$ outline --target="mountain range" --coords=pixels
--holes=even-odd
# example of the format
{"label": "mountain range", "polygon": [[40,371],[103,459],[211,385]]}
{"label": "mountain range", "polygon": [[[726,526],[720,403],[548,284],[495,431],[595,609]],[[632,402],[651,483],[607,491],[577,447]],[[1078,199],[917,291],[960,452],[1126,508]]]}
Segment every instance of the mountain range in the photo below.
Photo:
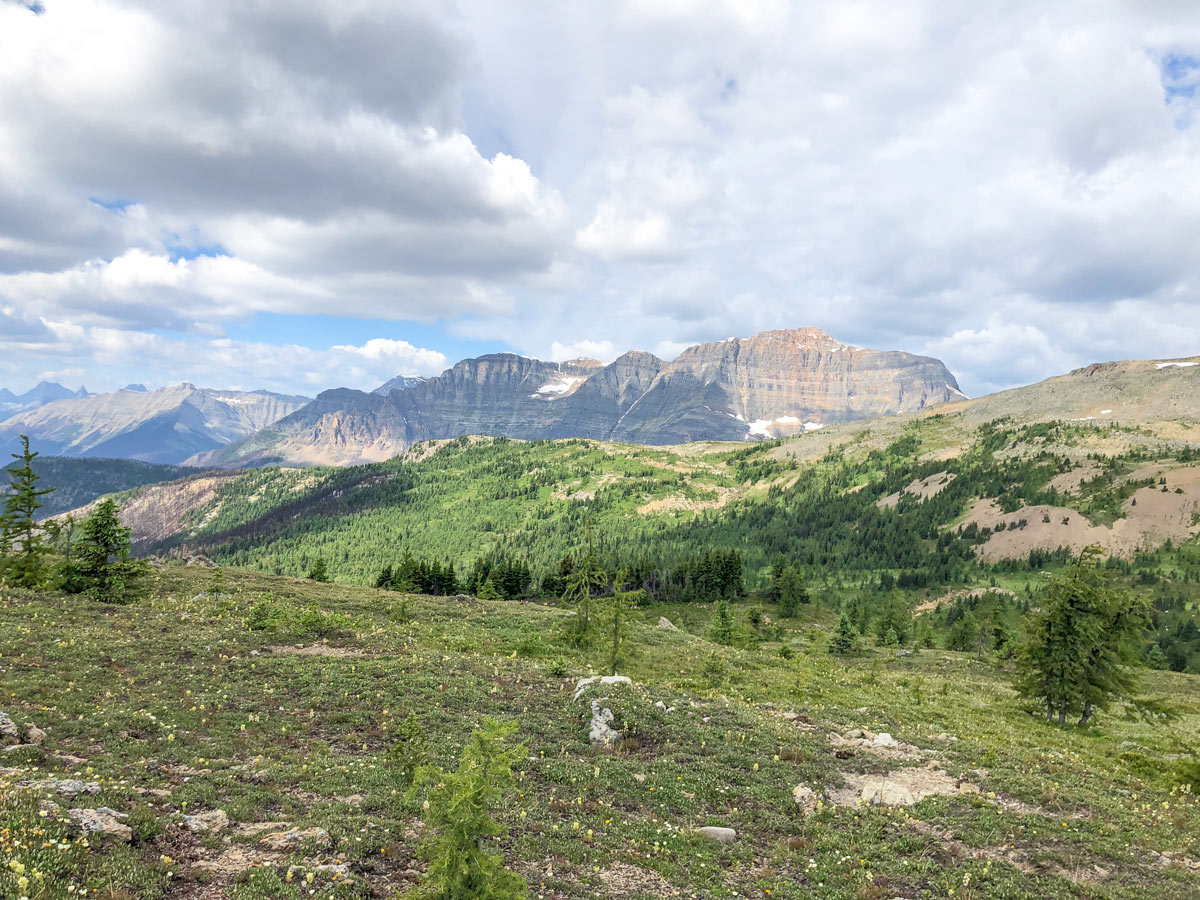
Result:
{"label": "mountain range", "polygon": [[311,404],[238,443],[190,458],[190,465],[234,467],[282,463],[346,465],[388,459],[420,441],[479,434],[531,440],[576,437],[655,445],[705,440],[741,441],[793,435],[831,424],[919,410],[965,397],[942,361],[898,351],[877,351],[849,346],[816,329],[774,331],[691,346],[670,363],[643,351],[630,351],[608,364],[587,358],[552,363],[511,354],[495,354],[464,360],[433,379],[396,378],[371,393],[347,389],[324,391]]}
{"label": "mountain range", "polygon": [[103,394],[73,395],[37,406],[0,421],[0,442],[12,443],[19,434],[28,434],[35,449],[48,456],[124,458],[156,463],[175,464],[197,454],[230,444],[258,431],[304,406],[310,398],[259,391],[247,392],[204,389],[187,383],[152,391],[136,388]]}
{"label": "mountain range", "polygon": [[42,381],[29,391],[21,394],[16,394],[6,388],[0,388],[0,416],[8,416],[21,412],[35,409],[55,401],[72,398],[81,398],[89,396],[88,391],[82,386],[75,392],[58,383]]}

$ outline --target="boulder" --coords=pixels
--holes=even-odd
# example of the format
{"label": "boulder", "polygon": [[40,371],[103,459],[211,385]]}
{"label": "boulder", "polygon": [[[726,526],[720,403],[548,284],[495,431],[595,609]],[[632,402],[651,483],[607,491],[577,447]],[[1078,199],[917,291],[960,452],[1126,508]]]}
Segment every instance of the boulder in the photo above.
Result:
{"label": "boulder", "polygon": [[132,838],[132,830],[120,821],[127,818],[126,814],[120,813],[107,807],[102,807],[95,809],[72,808],[68,810],[68,816],[83,828],[86,833],[99,835],[104,838],[110,837],[123,842],[129,842]]}
{"label": "boulder", "polygon": [[663,616],[658,621],[658,627],[673,630],[679,630],[667,617]]}
{"label": "boulder", "polygon": [[183,815],[183,826],[192,833],[216,832],[228,827],[230,821],[227,815],[223,810],[218,809],[194,815]]}
{"label": "boulder", "polygon": [[600,702],[597,698],[591,703],[592,715],[589,733],[589,740],[594,745],[611,746],[616,744],[621,738],[621,732],[613,727],[615,717],[611,709],[600,706]]}
{"label": "boulder", "polygon": [[33,781],[20,782],[18,786],[39,790],[51,790],[68,799],[72,799],[81,794],[97,794],[101,790],[98,782],[86,782],[75,779],[67,779],[63,780],[52,778]]}
{"label": "boulder", "polygon": [[697,832],[701,836],[719,843],[733,843],[737,837],[737,832],[732,828],[713,826],[706,826],[698,829]]}
{"label": "boulder", "polygon": [[898,746],[899,742],[888,732],[876,734],[872,741],[873,746],[885,748]]}
{"label": "boulder", "polygon": [[620,684],[633,685],[632,681],[628,676],[611,675],[609,676],[593,676],[581,679],[577,682],[573,700],[576,702],[590,685],[597,684],[604,686]]}
{"label": "boulder", "polygon": [[820,805],[820,797],[808,786],[802,783],[796,786],[793,790],[793,797],[802,815],[806,817],[816,812]]}
{"label": "boulder", "polygon": [[918,800],[908,787],[885,778],[867,780],[860,795],[862,802],[874,805],[893,806],[911,806]]}
{"label": "boulder", "polygon": [[6,714],[0,711],[0,746],[7,744],[16,744],[20,742],[20,734],[16,722]]}

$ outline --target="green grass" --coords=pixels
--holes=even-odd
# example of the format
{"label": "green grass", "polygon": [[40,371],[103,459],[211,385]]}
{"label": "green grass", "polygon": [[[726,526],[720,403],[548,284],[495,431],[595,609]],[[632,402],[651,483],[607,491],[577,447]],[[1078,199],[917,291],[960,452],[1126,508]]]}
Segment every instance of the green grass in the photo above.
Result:
{"label": "green grass", "polygon": [[[1200,860],[1200,803],[1185,787],[1197,764],[1181,747],[1200,743],[1200,684],[1190,676],[1148,672],[1149,688],[1170,696],[1183,715],[1170,725],[1148,725],[1107,714],[1085,732],[1050,727],[1024,712],[993,664],[941,650],[900,657],[880,651],[843,661],[824,651],[829,612],[813,607],[782,634],[795,656],[782,660],[777,640],[744,649],[719,647],[702,639],[708,611],[700,607],[647,608],[631,639],[628,673],[641,687],[623,712],[643,724],[644,735],[613,752],[588,745],[584,704],[571,702],[575,679],[602,662],[602,649],[574,650],[558,639],[565,611],[529,603],[465,603],[229,570],[226,599],[200,596],[210,576],[204,569],[160,569],[153,598],[137,607],[102,607],[76,597],[6,591],[0,597],[0,710],[49,732],[46,748],[9,756],[0,783],[0,868],[0,896],[65,897],[71,883],[101,897],[366,897],[403,895],[420,872],[421,796],[408,796],[398,733],[411,713],[423,729],[433,761],[449,768],[484,714],[515,720],[530,752],[517,772],[518,790],[497,813],[511,833],[498,843],[510,867],[527,875],[535,897],[867,898],[1200,897],[1200,873],[1159,863],[1156,852]],[[827,807],[806,820],[791,799],[795,785],[838,786],[844,774],[881,773],[901,765],[861,750],[849,759],[836,759],[824,734],[863,726],[930,750],[946,772],[1038,809],[1022,816],[973,795],[932,797],[908,809]],[[200,875],[193,864],[255,843],[235,833],[195,837],[178,827],[183,812],[224,809],[236,825],[281,821],[328,830],[333,847],[302,849],[231,879]],[[80,845],[72,828],[38,814],[37,800],[16,781],[69,774],[101,783],[101,792],[76,802],[130,813],[136,835],[131,845]],[[350,865],[353,885],[304,874],[339,859]],[[694,833],[708,824],[737,828],[735,844],[712,844]],[[43,877],[21,894],[10,859]],[[614,886],[613,876],[632,872],[647,891]],[[295,646],[334,648],[344,656],[298,654]],[[687,632],[655,627],[662,614],[687,625]],[[777,713],[797,711],[813,723],[801,729]],[[250,617],[261,602],[273,615]]]}

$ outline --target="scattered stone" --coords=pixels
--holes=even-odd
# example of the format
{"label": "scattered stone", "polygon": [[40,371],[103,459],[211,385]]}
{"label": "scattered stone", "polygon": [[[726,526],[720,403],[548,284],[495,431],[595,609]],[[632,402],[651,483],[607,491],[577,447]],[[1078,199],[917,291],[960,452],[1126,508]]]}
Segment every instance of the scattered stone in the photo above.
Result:
{"label": "scattered stone", "polygon": [[67,767],[78,767],[86,764],[88,760],[84,758],[68,754],[63,754],[51,754],[48,758],[52,761],[60,765]]}
{"label": "scattered stone", "polygon": [[248,823],[236,826],[234,830],[236,834],[246,837],[254,837],[265,832],[277,832],[290,830],[292,826],[292,822],[282,821],[276,822],[268,822]]}
{"label": "scattered stone", "polygon": [[186,829],[195,834],[207,832],[217,832],[229,826],[230,822],[228,815],[222,810],[218,809],[194,815],[183,815],[183,822]]}
{"label": "scattered stone", "polygon": [[129,842],[132,838],[132,830],[120,821],[127,818],[126,814],[120,813],[107,807],[101,807],[96,809],[73,808],[68,810],[68,816],[90,834],[97,834],[105,838],[112,837],[123,842]]}
{"label": "scattered stone", "polygon": [[141,796],[149,796],[158,799],[169,799],[172,795],[171,790],[135,787],[134,792]]}
{"label": "scattered stone", "polygon": [[906,657],[914,655],[913,651],[908,649],[899,649],[895,651],[895,657]]}
{"label": "scattered stone", "polygon": [[875,747],[890,748],[898,746],[899,742],[889,733],[878,733],[871,742]]}
{"label": "scattered stone", "polygon": [[589,741],[594,745],[611,746],[616,744],[621,738],[621,733],[612,726],[615,717],[611,709],[605,707],[601,707],[599,699],[594,699],[591,704],[592,716],[590,724]]}
{"label": "scattered stone", "polygon": [[658,622],[658,627],[671,630],[679,630],[666,616],[661,616]]}
{"label": "scattered stone", "polygon": [[20,742],[20,737],[17,725],[7,714],[0,712],[0,745],[8,743],[16,744]]}
{"label": "scattered stone", "polygon": [[640,773],[635,773],[633,776],[634,780],[640,783],[645,783],[647,775]]}
{"label": "scattered stone", "polygon": [[732,828],[713,826],[706,826],[698,829],[697,833],[703,837],[721,843],[733,843],[737,837],[737,832]]}
{"label": "scattered stone", "polygon": [[72,799],[81,794],[98,794],[101,786],[96,782],[86,782],[74,779],[61,780],[53,778],[39,780],[18,782],[18,786],[38,790],[51,790],[68,799]]}
{"label": "scattered stone", "polygon": [[633,685],[632,681],[628,676],[611,675],[609,676],[593,676],[581,679],[577,682],[575,691],[573,701],[577,701],[588,687],[594,684],[599,684],[603,686],[622,684]]}
{"label": "scattered stone", "polygon": [[781,717],[788,721],[795,721],[800,718],[800,714],[797,712],[789,710],[782,713]]}
{"label": "scattered stone", "polygon": [[223,849],[220,856],[214,859],[199,860],[192,865],[192,871],[199,872],[222,878],[234,878],[244,872],[256,867],[274,864],[275,860],[272,854],[242,845],[232,844]]}
{"label": "scattered stone", "polygon": [[326,847],[332,845],[332,840],[325,828],[313,827],[303,830],[291,830],[272,833],[260,839],[259,845],[268,850],[275,852],[288,852],[299,848],[310,842],[319,846]]}
{"label": "scattered stone", "polygon": [[802,815],[806,817],[816,812],[820,805],[821,801],[819,796],[810,787],[802,783],[796,786],[793,791],[793,797]]}
{"label": "scattered stone", "polygon": [[665,713],[670,713],[675,711],[676,707],[672,706],[668,707],[664,701],[659,700],[655,702],[655,707],[662,709]]}

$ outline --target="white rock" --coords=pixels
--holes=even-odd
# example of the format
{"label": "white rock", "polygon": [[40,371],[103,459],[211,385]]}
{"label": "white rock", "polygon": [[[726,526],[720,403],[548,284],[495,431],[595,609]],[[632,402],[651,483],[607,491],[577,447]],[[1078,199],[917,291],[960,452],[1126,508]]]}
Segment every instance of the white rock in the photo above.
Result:
{"label": "white rock", "polygon": [[632,685],[632,681],[628,676],[611,675],[609,676],[593,676],[586,678],[580,679],[577,683],[573,699],[573,701],[577,701],[582,695],[588,687],[594,684],[599,684],[603,686],[618,684],[625,684]]}
{"label": "white rock", "polygon": [[698,834],[708,839],[721,843],[731,843],[735,841],[737,837],[737,833],[734,829],[730,828],[714,826],[706,826],[698,829]]}
{"label": "white rock", "polygon": [[873,745],[877,747],[893,747],[897,746],[899,742],[889,733],[884,732],[876,735],[873,740]]}
{"label": "white rock", "polygon": [[126,843],[132,839],[132,829],[120,822],[128,816],[106,807],[101,807],[96,809],[85,809],[77,808],[68,810],[68,816],[90,834],[98,834],[105,837],[113,837]]}
{"label": "white rock", "polygon": [[895,806],[909,806],[917,802],[915,797],[911,790],[907,787],[884,778],[870,780],[864,785],[861,794],[861,801],[874,805]]}
{"label": "white rock", "polygon": [[658,621],[658,627],[673,630],[679,630],[667,617],[663,616]]}
{"label": "white rock", "polygon": [[594,745],[612,746],[621,739],[621,733],[612,727],[615,717],[611,709],[599,706],[601,702],[597,699],[592,701],[592,718],[590,724],[589,740]]}
{"label": "white rock", "polygon": [[811,788],[802,783],[797,785],[793,791],[793,798],[803,815],[807,816],[817,811],[820,803],[820,798]]}

